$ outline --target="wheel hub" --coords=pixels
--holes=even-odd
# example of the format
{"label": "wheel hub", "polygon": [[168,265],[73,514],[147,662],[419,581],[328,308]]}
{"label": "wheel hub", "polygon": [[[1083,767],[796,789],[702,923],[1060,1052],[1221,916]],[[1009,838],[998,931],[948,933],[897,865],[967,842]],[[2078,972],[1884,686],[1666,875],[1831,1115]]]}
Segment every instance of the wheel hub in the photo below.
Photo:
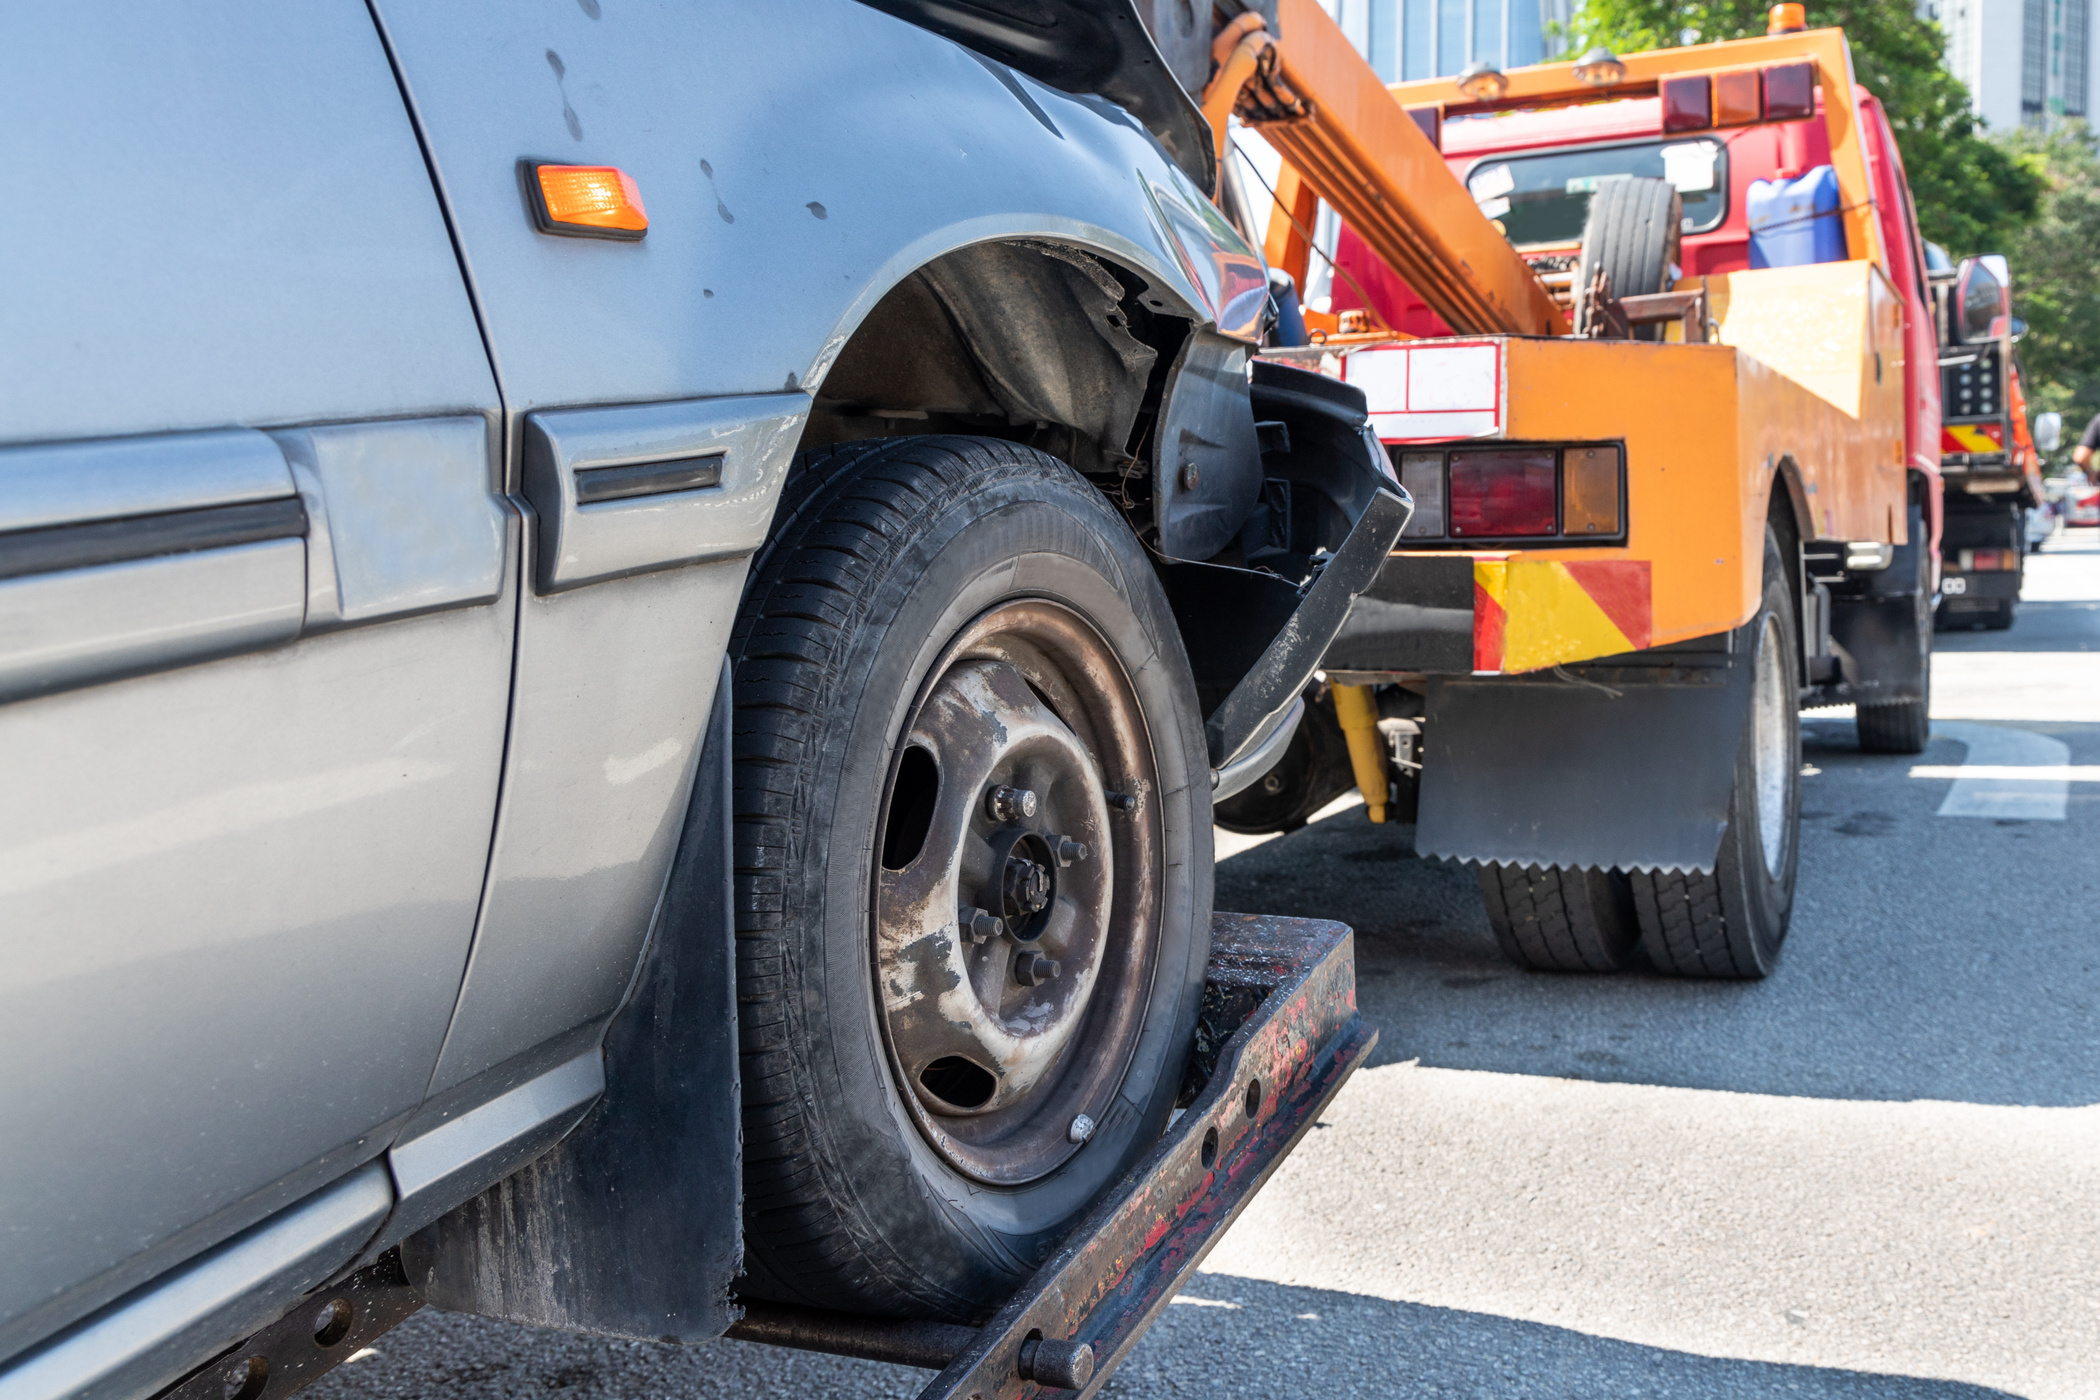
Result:
{"label": "wheel hub", "polygon": [[881,1017],[905,1103],[934,1147],[964,1172],[991,1183],[1016,1184],[1044,1174],[1084,1145],[1069,1133],[1076,1117],[1105,1118],[1134,1044],[1138,1004],[1150,980],[1157,897],[1155,820],[1109,805],[1110,792],[1142,791],[1152,782],[1150,756],[1134,695],[1108,647],[1081,619],[1053,603],[1005,604],[971,625],[938,665],[901,737],[886,804],[875,888],[873,951]]}

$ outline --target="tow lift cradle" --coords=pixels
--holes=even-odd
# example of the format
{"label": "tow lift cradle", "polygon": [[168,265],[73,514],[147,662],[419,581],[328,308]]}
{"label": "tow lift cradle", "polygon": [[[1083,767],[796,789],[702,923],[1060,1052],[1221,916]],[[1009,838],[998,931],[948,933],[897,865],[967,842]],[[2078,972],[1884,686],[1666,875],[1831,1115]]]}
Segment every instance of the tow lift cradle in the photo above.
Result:
{"label": "tow lift cradle", "polygon": [[[1095,1395],[1202,1260],[1371,1052],[1378,1037],[1356,1010],[1353,932],[1334,922],[1220,913],[1213,916],[1212,947],[1189,1081],[1202,1086],[1153,1149],[1095,1205],[1053,1255],[983,1327],[838,1314],[750,1301],[729,1337],[940,1370],[919,1400],[1022,1400],[1054,1391]],[[282,1400],[421,1308],[391,1253],[163,1393],[159,1400],[219,1400],[239,1389],[242,1400]],[[342,1320],[340,1329],[315,1329],[316,1307]]]}

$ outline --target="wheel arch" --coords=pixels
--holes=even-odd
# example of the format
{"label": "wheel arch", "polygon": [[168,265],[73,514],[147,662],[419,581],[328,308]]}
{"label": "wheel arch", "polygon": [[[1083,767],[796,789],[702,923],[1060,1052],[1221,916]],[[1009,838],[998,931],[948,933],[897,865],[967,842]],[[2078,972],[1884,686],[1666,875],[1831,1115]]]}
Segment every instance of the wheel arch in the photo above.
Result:
{"label": "wheel arch", "polygon": [[1047,451],[1107,490],[1130,474],[1182,343],[1208,321],[1184,277],[1129,240],[1097,228],[1019,225],[951,231],[899,255],[843,316],[807,386],[813,406],[798,447],[803,450],[853,440],[949,433],[1005,438]]}

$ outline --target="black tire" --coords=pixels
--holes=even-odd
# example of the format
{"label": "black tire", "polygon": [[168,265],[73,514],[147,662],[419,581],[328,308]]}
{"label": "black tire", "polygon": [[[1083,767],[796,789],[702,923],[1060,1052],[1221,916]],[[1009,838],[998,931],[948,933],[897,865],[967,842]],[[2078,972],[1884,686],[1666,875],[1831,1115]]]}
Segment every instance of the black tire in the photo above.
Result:
{"label": "black tire", "polygon": [[2013,627],[2016,616],[2017,601],[2013,599],[1997,599],[1990,610],[1979,614],[1978,619],[1983,630],[2008,630]]}
{"label": "black tire", "polygon": [[1333,701],[1323,693],[1307,693],[1306,713],[1276,766],[1253,784],[1214,806],[1214,823],[1227,830],[1250,835],[1294,831],[1306,825],[1313,813],[1355,785],[1345,740],[1333,711]]}
{"label": "black tire", "polygon": [[1644,948],[1657,970],[1677,976],[1747,979],[1766,977],[1775,968],[1788,929],[1798,867],[1801,752],[1799,715],[1798,634],[1789,568],[1769,526],[1766,533],[1763,600],[1759,612],[1740,634],[1753,668],[1751,705],[1737,747],[1735,780],[1714,873],[1635,872],[1630,879]]}
{"label": "black tire", "polygon": [[[1599,271],[1607,273],[1613,298],[1659,293],[1671,289],[1671,268],[1681,263],[1682,212],[1680,192],[1664,180],[1639,177],[1601,181],[1592,194],[1584,229],[1574,291],[1578,322],[1575,333],[1585,335],[1587,328],[1581,321],[1586,293]],[[1662,340],[1665,327],[1657,324],[1633,328],[1635,339]]]}
{"label": "black tire", "polygon": [[[1857,739],[1862,752],[1911,755],[1924,752],[1930,741],[1929,719],[1933,640],[1937,629],[1931,593],[1928,552],[1920,546],[1912,551],[1918,562],[1918,576],[1912,602],[1911,624],[1919,656],[1921,694],[1915,699],[1857,706],[1855,723]],[[1910,525],[1913,540],[1923,540],[1923,515],[1913,506]]]}
{"label": "black tire", "polygon": [[1618,871],[1593,868],[1531,867],[1487,864],[1477,871],[1492,929],[1506,956],[1521,966],[1543,971],[1606,972],[1622,969],[1640,936],[1629,879]]}
{"label": "black tire", "polygon": [[[1174,1104],[1194,1033],[1208,951],[1212,860],[1207,759],[1191,668],[1163,592],[1138,540],[1094,488],[1056,459],[1007,442],[928,436],[817,449],[797,458],[770,542],[755,562],[734,629],[736,910],[745,1177],[746,1294],[778,1301],[884,1315],[981,1321],[1045,1258],[1082,1210],[1159,1138]],[[1060,617],[1123,670],[1099,687],[1123,698],[1151,778],[1089,752],[1102,773],[1082,797],[1101,813],[1095,854],[1136,849],[1164,858],[1116,864],[1104,887],[1137,889],[1116,927],[1132,948],[1101,952],[1092,989],[1127,988],[1130,996],[1065,994],[1077,1029],[1041,1082],[1056,1086],[1108,1084],[1091,1132],[1039,1174],[996,1183],[958,1169],[953,1127],[986,1119],[929,1120],[923,1095],[900,1069],[895,1001],[884,1002],[875,963],[896,953],[876,918],[895,863],[890,792],[902,793],[907,725],[923,724],[936,678],[1006,664],[960,649],[992,619],[1018,611]],[[1023,668],[1024,690],[1080,737],[1095,732],[1064,712],[1085,685],[1062,691]],[[969,824],[988,807],[966,780],[952,787]],[[1110,1049],[1125,1059],[1085,1054],[1101,1027],[1126,1027]],[[994,948],[1009,932],[978,942],[943,929],[948,948]],[[1110,808],[1112,781],[1136,801]]]}

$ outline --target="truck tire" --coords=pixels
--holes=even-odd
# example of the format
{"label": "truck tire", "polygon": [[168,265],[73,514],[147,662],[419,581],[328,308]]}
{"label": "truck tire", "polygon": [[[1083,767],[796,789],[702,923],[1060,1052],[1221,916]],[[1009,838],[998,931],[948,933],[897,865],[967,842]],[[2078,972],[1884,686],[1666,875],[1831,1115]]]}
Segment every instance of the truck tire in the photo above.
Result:
{"label": "truck tire", "polygon": [[[1669,291],[1675,269],[1681,261],[1681,195],[1664,180],[1640,177],[1601,181],[1592,194],[1583,235],[1575,285],[1576,335],[1589,333],[1582,319],[1586,293],[1599,270],[1608,273],[1612,297],[1619,298]],[[1633,328],[1633,339],[1662,340],[1665,327],[1656,324]]]}
{"label": "truck tire", "polygon": [[1205,980],[1212,874],[1208,765],[1192,673],[1165,597],[1140,542],[1094,488],[1053,457],[1003,441],[939,436],[834,445],[797,458],[770,542],[755,562],[733,631],[735,860],[747,1295],[879,1315],[981,1321],[1045,1258],[1081,1212],[1160,1137],[1178,1092]]}
{"label": "truck tire", "polygon": [[[1921,695],[1916,699],[1856,706],[1856,737],[1863,753],[1916,754],[1925,751],[1930,739],[1931,652],[1936,629],[1927,551],[1921,548],[1912,551],[1918,560],[1918,574],[1911,623],[1921,670]],[[1913,507],[1910,524],[1916,538],[1922,538],[1923,514]]]}
{"label": "truck tire", "polygon": [[1624,873],[1601,869],[1482,864],[1477,871],[1492,929],[1507,958],[1522,966],[1541,971],[1604,972],[1621,970],[1640,935],[1630,884]]}
{"label": "truck tire", "polygon": [[1214,821],[1219,827],[1240,834],[1286,833],[1303,827],[1317,810],[1355,786],[1346,743],[1334,713],[1333,703],[1321,685],[1318,696],[1308,690],[1305,714],[1276,766],[1244,790],[1214,805]]}
{"label": "truck tire", "polygon": [[1651,871],[1633,873],[1631,883],[1644,948],[1657,970],[1677,976],[1747,979],[1765,977],[1775,968],[1789,923],[1798,865],[1801,759],[1797,633],[1789,571],[1774,534],[1766,528],[1763,602],[1742,634],[1753,666],[1751,704],[1738,744],[1733,788],[1714,873]]}

